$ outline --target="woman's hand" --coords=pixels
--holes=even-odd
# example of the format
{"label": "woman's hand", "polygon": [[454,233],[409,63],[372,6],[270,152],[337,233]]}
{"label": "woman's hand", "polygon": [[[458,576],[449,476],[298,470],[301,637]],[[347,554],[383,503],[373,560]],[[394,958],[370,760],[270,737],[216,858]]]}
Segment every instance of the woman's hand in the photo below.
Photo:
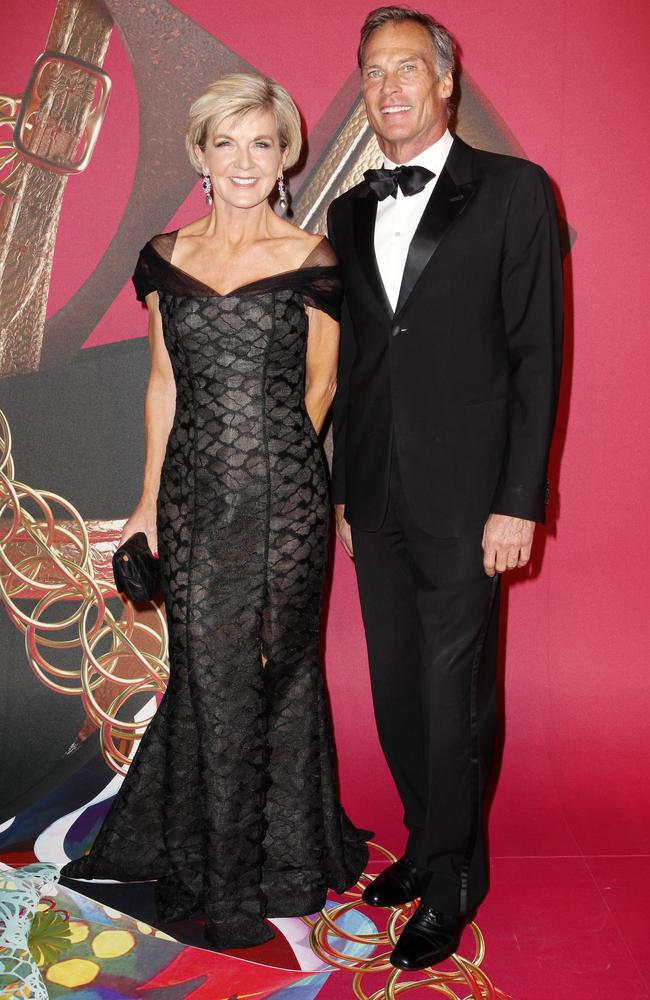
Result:
{"label": "woman's hand", "polygon": [[138,532],[144,532],[146,536],[150,548],[153,554],[157,557],[157,535],[156,508],[154,504],[141,501],[136,508],[125,524],[119,542],[119,546],[132,535]]}

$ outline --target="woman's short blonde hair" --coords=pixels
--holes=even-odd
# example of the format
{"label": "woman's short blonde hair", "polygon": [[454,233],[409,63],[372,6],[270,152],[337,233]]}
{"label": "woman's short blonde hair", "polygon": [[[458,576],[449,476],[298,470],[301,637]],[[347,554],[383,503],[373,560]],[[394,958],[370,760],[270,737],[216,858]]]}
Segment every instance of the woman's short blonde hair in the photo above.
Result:
{"label": "woman's short blonde hair", "polygon": [[288,169],[298,161],[302,145],[300,118],[297,108],[287,91],[275,81],[262,75],[250,73],[234,73],[225,76],[211,84],[190,107],[185,140],[190,161],[197,172],[202,173],[202,168],[195,152],[195,145],[204,151],[209,134],[223,121],[232,116],[242,116],[251,111],[271,111],[274,115],[277,126],[280,148],[287,151],[285,165]]}

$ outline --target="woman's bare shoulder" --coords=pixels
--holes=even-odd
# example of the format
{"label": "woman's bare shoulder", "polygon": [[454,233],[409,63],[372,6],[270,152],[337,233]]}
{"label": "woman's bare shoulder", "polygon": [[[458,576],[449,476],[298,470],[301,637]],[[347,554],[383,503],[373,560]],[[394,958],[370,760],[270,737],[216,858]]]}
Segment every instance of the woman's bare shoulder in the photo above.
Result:
{"label": "woman's bare shoulder", "polygon": [[292,238],[302,245],[304,249],[308,252],[316,248],[324,238],[321,234],[311,232],[294,225],[290,223],[291,231],[290,238]]}
{"label": "woman's bare shoulder", "polygon": [[211,218],[211,214],[208,214],[197,219],[181,227],[177,231],[177,238],[179,239],[196,236],[203,235],[207,229]]}
{"label": "woman's bare shoulder", "polygon": [[315,234],[288,223],[283,235],[283,241],[287,251],[294,259],[298,265],[311,257],[318,249],[324,246],[329,246],[327,239],[320,234]]}

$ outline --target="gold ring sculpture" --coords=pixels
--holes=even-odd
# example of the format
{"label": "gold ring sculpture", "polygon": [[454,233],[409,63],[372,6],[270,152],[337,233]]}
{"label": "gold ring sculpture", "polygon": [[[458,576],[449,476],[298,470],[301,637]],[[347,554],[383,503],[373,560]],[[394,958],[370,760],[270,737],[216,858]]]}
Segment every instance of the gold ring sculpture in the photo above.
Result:
{"label": "gold ring sculpture", "polygon": [[[365,906],[361,897],[362,890],[374,877],[364,872],[355,887],[344,894],[347,899],[321,912],[316,920],[302,918],[310,927],[310,946],[323,961],[339,970],[352,973],[352,991],[356,1000],[393,1000],[401,994],[418,990],[432,991],[452,1000],[511,1000],[502,991],[495,987],[481,966],[485,956],[484,938],[477,924],[473,922],[469,925],[474,941],[474,954],[470,959],[455,953],[450,960],[454,969],[429,968],[417,973],[408,973],[393,967],[389,961],[389,955],[404,925],[416,909],[416,901],[389,910],[385,930],[370,934],[355,934],[343,929],[337,921],[352,910],[360,912]],[[373,946],[378,950],[368,957],[356,958],[337,949],[331,938]],[[369,845],[391,864],[396,860],[395,855],[379,845],[370,841]],[[373,921],[385,910],[372,907]],[[376,983],[371,987],[368,982],[374,978]]]}
{"label": "gold ring sculpture", "polygon": [[[48,490],[38,490],[15,479],[10,429],[5,415],[0,410],[0,594],[10,620],[24,633],[27,661],[44,686],[60,694],[80,696],[89,720],[99,728],[101,750],[106,763],[117,773],[126,773],[135,746],[153,714],[134,720],[133,698],[138,702],[162,696],[168,682],[168,635],[163,608],[151,603],[144,612],[119,599],[111,575],[110,552],[121,531],[122,522],[86,522],[70,502]],[[80,655],[73,661],[63,651],[77,648]]]}

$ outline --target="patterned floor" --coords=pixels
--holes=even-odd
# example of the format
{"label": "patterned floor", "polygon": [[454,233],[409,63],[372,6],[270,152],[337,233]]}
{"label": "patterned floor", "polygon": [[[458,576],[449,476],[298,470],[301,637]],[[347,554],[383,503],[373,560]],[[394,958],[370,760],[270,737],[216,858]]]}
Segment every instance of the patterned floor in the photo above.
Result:
{"label": "patterned floor", "polygon": [[[341,898],[329,900],[327,909],[312,917],[274,920],[275,939],[260,948],[218,953],[187,941],[201,941],[199,923],[173,928],[177,936],[91,897],[106,895],[105,884],[77,883],[82,892],[56,882],[56,869],[47,865],[32,865],[17,871],[4,865],[0,883],[0,918],[4,923],[1,988],[3,998],[58,998],[72,995],[79,1000],[118,1000],[151,994],[170,1000],[227,1000],[234,997],[271,997],[275,1000],[315,1000],[329,984],[328,995],[371,1000],[432,991],[451,999],[511,1000],[494,986],[484,968],[485,944],[478,926],[472,925],[463,941],[462,953],[440,967],[411,975],[394,969],[387,960],[390,948],[413,906],[383,911],[366,907],[361,900],[362,889],[382,865],[393,859],[389,852],[375,844],[369,868],[355,888]],[[25,919],[32,959],[10,933],[12,916],[28,912],[31,898],[31,922]]]}

